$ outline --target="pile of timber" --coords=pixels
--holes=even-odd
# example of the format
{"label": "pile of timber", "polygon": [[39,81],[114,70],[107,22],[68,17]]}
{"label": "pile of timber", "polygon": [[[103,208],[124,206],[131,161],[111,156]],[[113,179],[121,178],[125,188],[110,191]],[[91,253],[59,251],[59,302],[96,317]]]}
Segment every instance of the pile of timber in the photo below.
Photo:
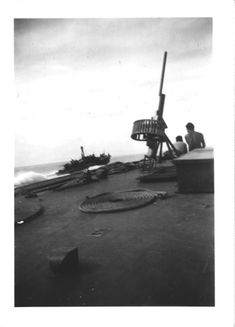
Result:
{"label": "pile of timber", "polygon": [[116,162],[91,170],[86,170],[72,173],[67,175],[54,178],[49,180],[38,182],[33,183],[28,185],[25,185],[15,188],[15,196],[20,195],[24,195],[29,198],[37,196],[37,193],[46,191],[51,190],[56,191],[60,191],[72,187],[80,186],[86,184],[98,181],[101,179],[106,178],[110,175],[115,174],[127,172],[134,169],[142,167],[142,160],[140,161],[130,162],[124,163],[120,162]]}

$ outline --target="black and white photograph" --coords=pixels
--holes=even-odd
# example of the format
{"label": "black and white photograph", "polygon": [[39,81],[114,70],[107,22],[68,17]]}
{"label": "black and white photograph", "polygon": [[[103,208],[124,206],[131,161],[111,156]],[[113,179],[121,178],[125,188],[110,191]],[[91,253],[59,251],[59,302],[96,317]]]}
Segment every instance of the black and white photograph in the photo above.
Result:
{"label": "black and white photograph", "polygon": [[[69,321],[70,311],[81,317],[81,325],[88,326],[84,313],[105,327],[108,317],[102,322],[102,310],[109,313],[110,325],[117,326],[118,322],[111,323],[120,310],[133,317],[132,323],[125,319],[119,324],[143,326],[148,309],[155,318],[146,317],[146,325],[168,326],[169,318],[174,325],[173,311],[178,319],[182,313],[182,327],[188,315],[193,327],[198,319],[203,319],[198,310],[204,310],[204,323],[200,326],[209,326],[212,313],[220,321],[222,314],[215,312],[224,305],[221,294],[225,295],[232,272],[228,269],[228,279],[221,275],[232,253],[225,249],[234,245],[229,234],[225,235],[229,224],[233,228],[230,181],[225,181],[234,159],[230,144],[221,148],[233,134],[231,102],[226,101],[226,87],[228,94],[231,89],[224,79],[227,70],[226,61],[215,71],[216,63],[226,56],[220,57],[215,37],[218,33],[215,15],[155,15],[131,16],[81,15],[68,16],[18,15],[12,16],[14,129],[14,171],[11,245],[13,250],[11,279],[13,296],[10,310],[20,317],[15,326],[29,326],[29,314],[24,325],[24,316],[33,310],[45,310],[54,321],[66,322],[68,326],[75,326],[74,318]],[[43,325],[43,314],[34,326]],[[227,295],[227,301],[231,304],[231,293]],[[221,219],[226,226],[223,231]],[[218,186],[221,179],[224,185]]]}
{"label": "black and white photograph", "polygon": [[17,108],[15,145],[15,306],[214,306],[214,186],[213,129],[208,125],[210,93],[207,87],[211,80],[210,68],[212,52],[212,18],[167,18],[133,19],[15,19],[14,23]]}

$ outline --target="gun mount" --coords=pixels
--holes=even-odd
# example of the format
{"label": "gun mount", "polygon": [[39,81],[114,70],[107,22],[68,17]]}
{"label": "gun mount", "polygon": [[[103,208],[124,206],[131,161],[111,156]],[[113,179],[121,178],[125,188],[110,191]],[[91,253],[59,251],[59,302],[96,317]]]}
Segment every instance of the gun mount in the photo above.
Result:
{"label": "gun mount", "polygon": [[162,93],[165,71],[167,55],[167,52],[164,52],[162,71],[160,84],[159,95],[159,102],[158,109],[156,112],[156,116],[150,119],[146,119],[138,120],[134,122],[132,131],[131,138],[137,141],[146,141],[148,145],[152,152],[150,157],[155,160],[159,159],[160,163],[162,159],[162,151],[163,143],[166,143],[168,150],[174,157],[177,156],[176,150],[170,140],[165,133],[167,126],[163,118],[163,114],[165,99],[165,94]]}

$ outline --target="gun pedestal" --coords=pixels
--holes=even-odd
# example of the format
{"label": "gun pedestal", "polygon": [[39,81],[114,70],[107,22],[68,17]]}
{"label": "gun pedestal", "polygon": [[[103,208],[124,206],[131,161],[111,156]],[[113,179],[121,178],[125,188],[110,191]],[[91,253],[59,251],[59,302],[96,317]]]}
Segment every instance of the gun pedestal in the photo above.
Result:
{"label": "gun pedestal", "polygon": [[[161,163],[163,159],[172,159],[177,157],[177,152],[174,146],[167,135],[166,135],[164,126],[165,122],[164,121],[160,122],[161,121],[157,120],[157,126],[158,126],[156,135],[147,136],[147,145],[149,148],[149,154],[145,156],[144,161],[144,168],[149,162],[149,165],[152,169],[157,163]],[[166,144],[167,148],[167,154],[163,155],[163,147],[164,143]]]}
{"label": "gun pedestal", "polygon": [[[152,146],[151,145],[149,146],[147,141],[147,144],[148,146],[153,149],[153,152],[151,156],[149,156],[150,159],[154,159],[156,162],[157,163],[161,163],[163,159],[163,158],[168,159],[172,159],[177,157],[177,153],[175,148],[174,147],[174,146],[166,134],[164,132],[164,134],[159,137],[158,137],[155,139],[151,140]],[[168,155],[163,156],[163,146],[164,142],[166,144],[168,151]],[[146,157],[148,158],[148,154]]]}
{"label": "gun pedestal", "polygon": [[165,69],[167,54],[165,51],[164,56],[159,95],[160,99],[158,108],[157,113],[157,119],[152,119],[138,120],[134,122],[131,138],[138,141],[146,141],[151,153],[144,158],[144,164],[146,159],[154,162],[149,164],[154,166],[157,162],[161,163],[163,158],[163,145],[165,142],[168,150],[169,157],[174,158],[178,156],[177,152],[174,146],[166,134],[165,130],[167,126],[163,118],[163,113],[165,98],[165,94],[162,93],[163,84]]}

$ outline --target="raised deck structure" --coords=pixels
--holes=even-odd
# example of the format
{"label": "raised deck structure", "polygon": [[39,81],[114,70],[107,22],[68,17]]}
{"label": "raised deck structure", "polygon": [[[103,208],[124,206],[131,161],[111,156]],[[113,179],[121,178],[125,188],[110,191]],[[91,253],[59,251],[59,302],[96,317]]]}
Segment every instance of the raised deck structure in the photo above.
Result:
{"label": "raised deck structure", "polygon": [[214,192],[214,161],[213,148],[207,148],[203,149],[195,149],[189,152],[174,160],[174,164],[176,165],[178,180],[178,188],[179,192],[184,193],[203,193],[207,192],[211,193]]}

